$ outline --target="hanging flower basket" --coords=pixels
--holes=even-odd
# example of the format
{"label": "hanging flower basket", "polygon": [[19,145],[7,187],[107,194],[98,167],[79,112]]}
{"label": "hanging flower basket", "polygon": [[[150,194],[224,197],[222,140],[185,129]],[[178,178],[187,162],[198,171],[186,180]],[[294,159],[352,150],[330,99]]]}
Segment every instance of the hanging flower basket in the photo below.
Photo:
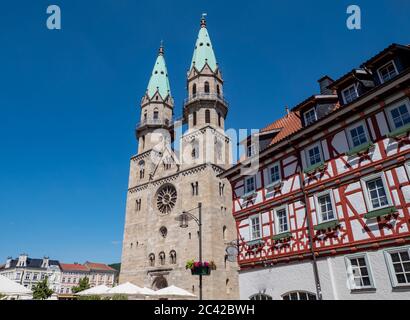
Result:
{"label": "hanging flower basket", "polygon": [[210,275],[212,267],[214,264],[213,262],[209,263],[210,262],[199,262],[191,260],[189,261],[188,261],[186,265],[186,269],[190,269],[192,275]]}

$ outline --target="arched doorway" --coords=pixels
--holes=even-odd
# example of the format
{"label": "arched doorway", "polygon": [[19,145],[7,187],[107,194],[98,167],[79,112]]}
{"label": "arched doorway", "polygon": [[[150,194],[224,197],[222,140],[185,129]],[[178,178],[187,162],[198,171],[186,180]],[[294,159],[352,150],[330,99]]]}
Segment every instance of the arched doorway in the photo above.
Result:
{"label": "arched doorway", "polygon": [[167,281],[164,276],[157,276],[154,280],[152,286],[153,289],[156,290],[162,289],[168,287],[168,285]]}

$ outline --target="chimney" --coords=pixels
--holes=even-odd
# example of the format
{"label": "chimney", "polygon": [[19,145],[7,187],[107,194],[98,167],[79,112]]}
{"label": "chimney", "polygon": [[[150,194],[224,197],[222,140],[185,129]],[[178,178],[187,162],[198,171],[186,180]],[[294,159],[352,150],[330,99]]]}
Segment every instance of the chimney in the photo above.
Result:
{"label": "chimney", "polygon": [[286,116],[287,117],[289,117],[290,113],[289,107],[287,106],[285,106]]}
{"label": "chimney", "polygon": [[323,95],[332,95],[334,94],[332,90],[327,88],[330,85],[335,81],[329,77],[327,75],[318,80],[318,81],[320,88],[320,94]]}
{"label": "chimney", "polygon": [[6,270],[8,268],[10,268],[11,264],[12,257],[7,257],[6,263],[5,266]]}

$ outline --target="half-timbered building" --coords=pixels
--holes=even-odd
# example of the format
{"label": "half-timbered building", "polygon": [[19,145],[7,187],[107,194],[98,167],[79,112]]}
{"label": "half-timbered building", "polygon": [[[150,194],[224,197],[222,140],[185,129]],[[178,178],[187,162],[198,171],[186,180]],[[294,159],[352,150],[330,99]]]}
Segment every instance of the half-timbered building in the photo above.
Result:
{"label": "half-timbered building", "polygon": [[320,91],[289,110],[285,115],[245,141],[246,157],[221,175],[230,179],[233,192],[233,213],[238,233],[240,294],[242,299],[410,299],[410,137],[410,46],[393,44],[336,81],[326,76],[319,80]]}

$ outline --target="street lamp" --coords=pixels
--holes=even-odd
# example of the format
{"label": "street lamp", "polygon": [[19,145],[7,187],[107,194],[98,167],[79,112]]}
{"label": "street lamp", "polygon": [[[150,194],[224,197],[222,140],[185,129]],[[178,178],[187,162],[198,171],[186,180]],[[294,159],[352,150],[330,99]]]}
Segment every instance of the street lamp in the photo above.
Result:
{"label": "street lamp", "polygon": [[[194,220],[197,224],[199,228],[198,236],[199,242],[199,261],[202,266],[202,203],[199,202],[197,207],[187,211],[184,211],[175,219],[180,222],[180,227],[183,228],[187,228],[188,226],[188,221]],[[199,277],[199,300],[202,300],[202,274],[200,274]],[[190,211],[196,210],[197,208],[198,210],[198,218],[191,214]]]}

